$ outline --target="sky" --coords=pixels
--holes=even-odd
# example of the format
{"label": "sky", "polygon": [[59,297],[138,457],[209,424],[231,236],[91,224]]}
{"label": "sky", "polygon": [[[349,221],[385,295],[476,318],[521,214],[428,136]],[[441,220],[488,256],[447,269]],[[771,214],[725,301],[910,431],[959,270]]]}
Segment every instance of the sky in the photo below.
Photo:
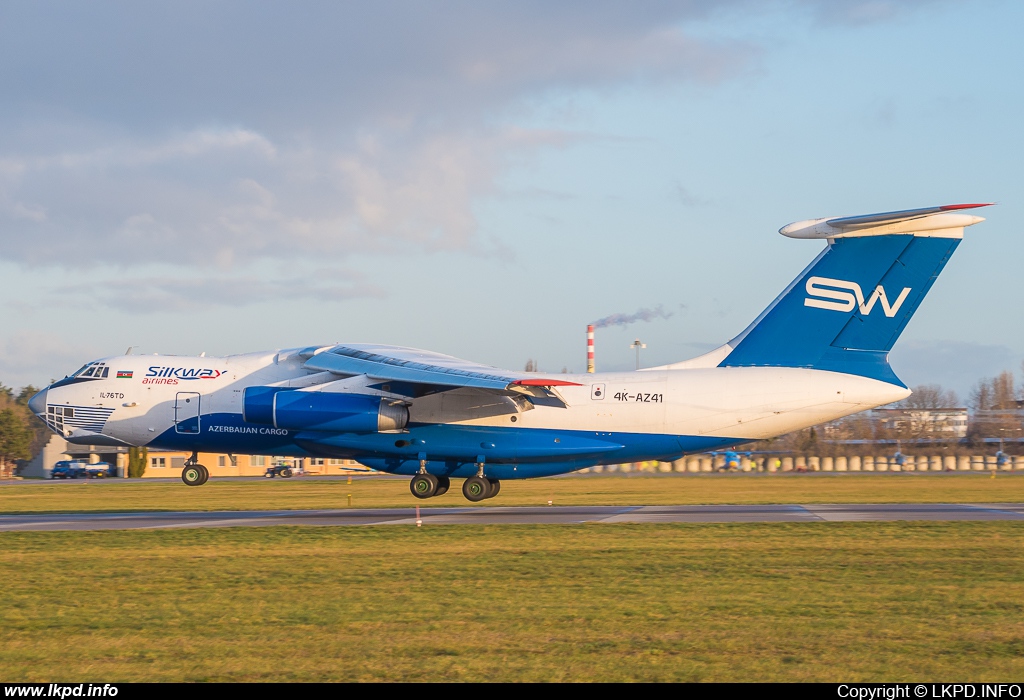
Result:
{"label": "sky", "polygon": [[187,2],[0,3],[0,383],[16,387],[62,377],[90,359],[123,353],[224,354],[337,342],[377,342],[419,347],[518,370],[531,358],[545,371],[585,370],[585,324],[617,315],[647,319],[597,330],[598,370],[632,369],[636,337],[646,366],[686,359],[725,342],[743,329],[818,252],[821,242],[784,239],[776,230],[792,221],[961,202],[995,201],[961,246],[890,355],[895,371],[909,384],[938,383],[965,396],[977,379],[1022,365],[1024,329],[1018,320],[1024,149],[1024,48],[1016,33],[1024,18],[1022,3],[924,0],[713,0],[626,2]]}

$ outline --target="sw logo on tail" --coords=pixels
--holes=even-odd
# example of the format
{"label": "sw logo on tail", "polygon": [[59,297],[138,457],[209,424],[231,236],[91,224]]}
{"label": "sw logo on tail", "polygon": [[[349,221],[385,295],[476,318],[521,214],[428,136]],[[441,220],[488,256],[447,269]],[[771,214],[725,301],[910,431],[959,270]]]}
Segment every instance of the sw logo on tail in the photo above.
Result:
{"label": "sw logo on tail", "polygon": [[850,312],[857,306],[863,315],[869,315],[878,300],[885,316],[890,318],[894,317],[911,291],[910,287],[904,287],[894,303],[890,305],[887,295],[882,285],[878,285],[866,302],[860,285],[855,282],[815,276],[809,278],[806,283],[806,292],[814,298],[808,297],[804,299],[804,306],[844,312]]}

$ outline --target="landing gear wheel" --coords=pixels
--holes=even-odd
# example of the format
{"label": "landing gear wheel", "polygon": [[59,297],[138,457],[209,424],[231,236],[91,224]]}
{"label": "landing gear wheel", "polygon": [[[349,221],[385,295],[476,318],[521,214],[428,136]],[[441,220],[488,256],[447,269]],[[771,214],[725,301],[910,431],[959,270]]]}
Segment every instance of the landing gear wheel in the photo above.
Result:
{"label": "landing gear wheel", "polygon": [[418,498],[423,499],[429,498],[436,493],[438,485],[438,478],[429,474],[417,474],[412,479],[410,483],[410,490],[413,495]]}
{"label": "landing gear wheel", "polygon": [[189,465],[184,467],[181,474],[182,481],[189,486],[199,486],[203,484],[208,477],[208,473],[202,465],[194,464],[196,465]]}
{"label": "landing gear wheel", "polygon": [[500,488],[500,481],[496,479],[489,478],[487,480],[490,484],[491,490],[487,498],[493,498],[499,494]]}
{"label": "landing gear wheel", "polygon": [[462,490],[465,498],[472,502],[479,502],[489,497],[491,492],[491,486],[489,480],[480,476],[473,476],[466,479],[463,484]]}
{"label": "landing gear wheel", "polygon": [[450,481],[449,477],[445,476],[436,476],[437,482],[437,487],[434,494],[435,497],[443,495],[449,490],[450,486]]}

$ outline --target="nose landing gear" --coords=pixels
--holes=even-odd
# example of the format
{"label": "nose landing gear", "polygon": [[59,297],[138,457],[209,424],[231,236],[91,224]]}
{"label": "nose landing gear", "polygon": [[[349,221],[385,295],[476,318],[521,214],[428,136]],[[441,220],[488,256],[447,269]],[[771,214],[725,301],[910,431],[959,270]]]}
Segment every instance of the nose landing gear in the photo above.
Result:
{"label": "nose landing gear", "polygon": [[198,464],[193,465],[185,466],[181,475],[182,481],[189,486],[201,486],[209,479],[209,473],[205,466]]}
{"label": "nose landing gear", "polygon": [[198,464],[197,457],[197,453],[194,451],[184,465],[181,476],[183,482],[189,486],[200,486],[206,483],[209,478],[209,471],[205,466]]}

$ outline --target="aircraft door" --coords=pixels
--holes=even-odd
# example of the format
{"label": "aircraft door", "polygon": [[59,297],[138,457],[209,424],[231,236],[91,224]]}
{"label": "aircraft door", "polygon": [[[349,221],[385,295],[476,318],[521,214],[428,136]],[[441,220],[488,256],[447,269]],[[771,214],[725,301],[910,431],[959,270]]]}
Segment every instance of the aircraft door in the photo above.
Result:
{"label": "aircraft door", "polygon": [[174,415],[176,432],[183,434],[200,434],[200,394],[196,392],[177,392],[176,397]]}

